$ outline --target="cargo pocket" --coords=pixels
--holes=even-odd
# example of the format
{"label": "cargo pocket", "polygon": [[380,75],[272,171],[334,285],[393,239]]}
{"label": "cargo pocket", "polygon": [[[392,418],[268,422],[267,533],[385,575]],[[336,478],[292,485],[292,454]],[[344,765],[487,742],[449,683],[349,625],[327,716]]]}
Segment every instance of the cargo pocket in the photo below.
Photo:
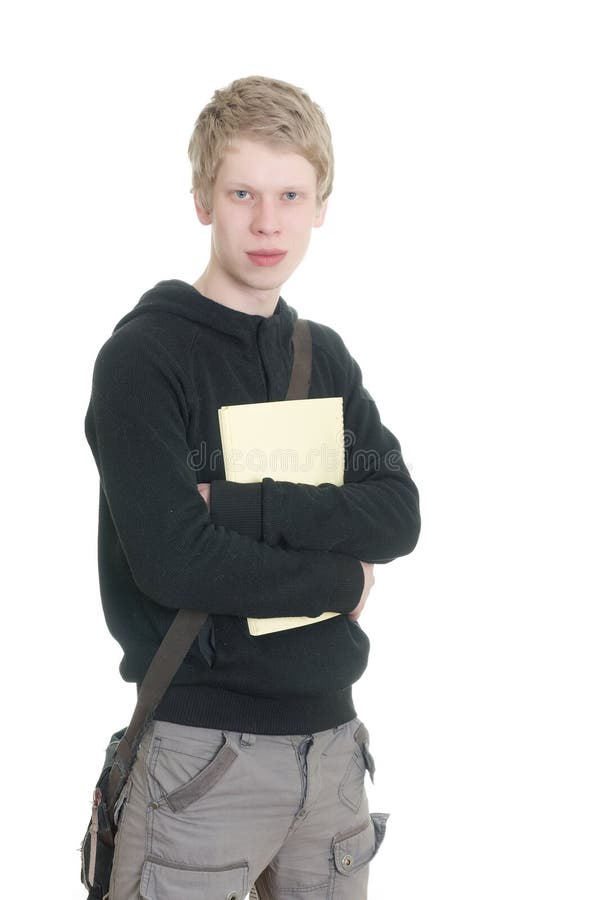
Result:
{"label": "cargo pocket", "polygon": [[202,797],[217,784],[237,758],[237,752],[232,746],[226,733],[210,729],[196,739],[179,739],[156,736],[153,741],[148,760],[148,767],[151,802],[150,806],[155,809],[162,805],[167,805],[173,813],[179,812]]}
{"label": "cargo pocket", "polygon": [[390,814],[384,813],[372,813],[364,824],[343,834],[335,836],[333,840],[333,854],[335,873],[342,876],[350,877],[365,867],[375,856],[384,838],[387,820]]}
{"label": "cargo pocket", "polygon": [[355,747],[351,758],[339,785],[339,798],[354,812],[358,811],[363,800],[365,773],[368,770],[372,783],[374,778],[375,766],[374,760],[369,750],[369,735],[366,726],[358,719],[359,725],[353,736]]}
{"label": "cargo pocket", "polygon": [[200,867],[182,866],[150,856],[143,865],[140,888],[140,897],[146,900],[191,900],[191,898],[222,898],[222,900],[244,900],[248,890],[248,862],[244,860],[224,866],[212,866]]}

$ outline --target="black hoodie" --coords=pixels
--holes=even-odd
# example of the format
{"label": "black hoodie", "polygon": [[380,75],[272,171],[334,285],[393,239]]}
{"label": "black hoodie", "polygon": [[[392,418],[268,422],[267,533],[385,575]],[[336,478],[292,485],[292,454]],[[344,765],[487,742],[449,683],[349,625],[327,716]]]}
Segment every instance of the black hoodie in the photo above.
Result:
{"label": "black hoodie", "polygon": [[[225,480],[218,420],[219,406],[285,400],[293,362],[292,328],[298,313],[280,297],[272,316],[251,315],[214,302],[181,280],[159,282],[122,318],[98,352],[84,429],[100,474],[98,549],[100,592],[108,628],[125,652],[119,669],[124,680],[140,683],[158,646],[179,608],[199,608],[211,614],[156,712],[156,718],[191,725],[268,734],[299,734],[325,730],[355,717],[351,688],[368,665],[369,639],[358,623],[341,614],[313,624],[255,637],[248,632],[247,617],[318,616],[325,610],[348,614],[359,603],[364,581],[360,560],[382,564],[413,550],[420,528],[418,493],[402,459],[399,441],[381,423],[376,405],[362,384],[361,371],[335,330],[311,321],[313,360],[309,398],[342,396],[346,447],[344,485],[306,485],[267,478],[250,485]],[[196,488],[199,482],[211,482],[210,511]]]}

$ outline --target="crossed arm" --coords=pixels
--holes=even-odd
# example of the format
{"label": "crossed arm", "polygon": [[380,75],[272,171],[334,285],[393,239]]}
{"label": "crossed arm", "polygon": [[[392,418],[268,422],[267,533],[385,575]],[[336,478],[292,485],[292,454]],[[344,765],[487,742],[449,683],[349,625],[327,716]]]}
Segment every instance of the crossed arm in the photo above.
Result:
{"label": "crossed arm", "polygon": [[391,432],[382,425],[375,403],[363,386],[359,365],[350,357],[349,380],[344,399],[345,444],[348,450],[344,484],[311,485],[264,478],[260,483],[244,484],[222,480],[196,485],[214,524],[231,528],[270,545],[302,550],[337,551],[354,557],[361,562],[364,574],[364,591],[356,608],[347,615],[354,621],[358,619],[374,581],[373,563],[385,563],[412,551],[418,540],[420,528],[419,495],[402,458],[399,442]]}
{"label": "crossed arm", "polygon": [[[352,621],[358,620],[365,605],[369,592],[375,581],[373,570],[373,564],[361,560],[364,571],[364,589],[358,605],[348,614],[348,618]],[[205,503],[209,514],[210,514],[211,484],[207,482],[197,484],[197,489]]]}

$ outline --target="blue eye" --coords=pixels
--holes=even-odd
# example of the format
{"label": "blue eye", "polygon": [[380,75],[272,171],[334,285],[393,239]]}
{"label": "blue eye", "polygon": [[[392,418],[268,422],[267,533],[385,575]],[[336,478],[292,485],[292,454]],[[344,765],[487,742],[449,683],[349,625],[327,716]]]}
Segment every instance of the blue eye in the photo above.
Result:
{"label": "blue eye", "polygon": [[[239,199],[245,199],[245,197],[240,197],[237,195],[248,195],[249,191],[241,189],[237,189],[233,191],[235,196]],[[292,195],[291,199],[298,197],[298,193],[293,191],[287,191],[284,196],[288,196]]]}

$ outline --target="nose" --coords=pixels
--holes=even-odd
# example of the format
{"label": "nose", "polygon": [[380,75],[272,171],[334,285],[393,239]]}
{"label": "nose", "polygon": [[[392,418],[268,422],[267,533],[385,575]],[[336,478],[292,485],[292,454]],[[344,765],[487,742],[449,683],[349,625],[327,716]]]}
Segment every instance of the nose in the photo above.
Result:
{"label": "nose", "polygon": [[254,214],[252,223],[252,227],[255,232],[268,235],[277,233],[280,229],[275,202],[262,198],[256,204],[254,208]]}

